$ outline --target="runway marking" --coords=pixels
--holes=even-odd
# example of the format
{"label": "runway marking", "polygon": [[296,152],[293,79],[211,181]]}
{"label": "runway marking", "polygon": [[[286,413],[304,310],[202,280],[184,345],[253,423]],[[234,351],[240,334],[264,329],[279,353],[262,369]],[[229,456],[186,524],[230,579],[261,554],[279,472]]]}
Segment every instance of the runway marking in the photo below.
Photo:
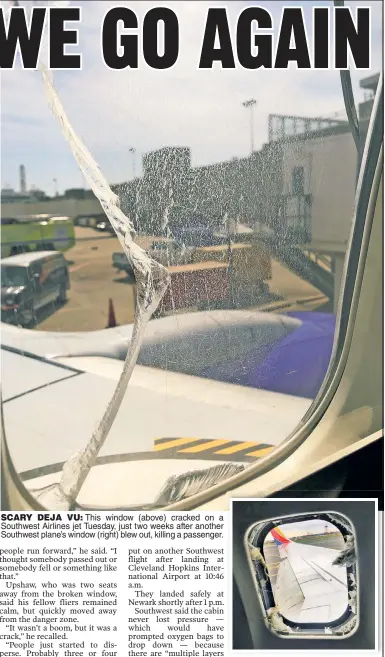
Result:
{"label": "runway marking", "polygon": [[274,448],[274,446],[270,446],[263,449],[260,449],[256,451],[250,452],[247,453],[246,456],[254,456],[261,457],[265,455],[270,453]]}
{"label": "runway marking", "polygon": [[[161,458],[169,456],[173,458],[193,458],[195,453],[201,457],[212,460],[225,460],[250,463],[274,449],[274,445],[270,445],[249,441],[237,442],[233,440],[226,439],[194,438],[158,438],[154,440],[154,450]],[[251,447],[255,447],[255,451],[248,452]],[[223,449],[216,449],[221,446]],[[190,446],[188,445],[192,443],[196,443]]]}
{"label": "runway marking", "polygon": [[155,451],[162,451],[168,449],[172,449],[178,446],[184,445],[188,443],[195,442],[200,439],[192,438],[180,438],[176,439],[172,439],[165,442],[161,439],[156,440],[154,448]]}
{"label": "runway marking", "polygon": [[[159,438],[154,440],[154,450],[160,457],[185,458],[193,458],[195,454],[199,454],[201,458],[213,460],[225,460],[241,462],[252,462],[270,452],[275,446],[264,443],[249,441],[238,442],[227,439],[202,439],[190,437],[180,438],[169,438]],[[248,451],[254,447],[253,451]]]}
{"label": "runway marking", "polygon": [[181,452],[179,453],[196,453],[200,452],[225,444],[230,441],[221,439],[216,439],[218,440],[212,440],[207,443],[205,443],[187,448],[179,451]]}

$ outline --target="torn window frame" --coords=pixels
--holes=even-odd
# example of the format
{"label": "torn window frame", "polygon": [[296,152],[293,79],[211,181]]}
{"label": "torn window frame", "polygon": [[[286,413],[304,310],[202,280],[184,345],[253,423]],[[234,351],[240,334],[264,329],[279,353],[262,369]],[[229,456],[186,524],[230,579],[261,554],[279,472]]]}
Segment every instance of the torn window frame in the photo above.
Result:
{"label": "torn window frame", "polygon": [[[245,532],[243,542],[247,560],[256,592],[261,608],[265,624],[268,630],[280,637],[289,638],[318,639],[326,638],[341,639],[351,637],[359,628],[359,578],[357,540],[353,523],[342,513],[324,511],[324,512],[295,514],[277,518],[271,518],[251,524]],[[345,540],[352,538],[355,546],[355,562],[345,566],[348,584],[348,605],[344,614],[333,622],[324,623],[296,623],[284,617],[276,606],[275,599],[270,576],[264,555],[264,541],[271,530],[280,525],[315,519],[333,524],[340,532]]]}

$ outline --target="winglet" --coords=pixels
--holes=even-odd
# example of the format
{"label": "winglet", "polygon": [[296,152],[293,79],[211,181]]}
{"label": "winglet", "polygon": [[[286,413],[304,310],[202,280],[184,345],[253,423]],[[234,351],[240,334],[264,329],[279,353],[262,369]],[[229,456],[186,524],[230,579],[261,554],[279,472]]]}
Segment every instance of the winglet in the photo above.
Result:
{"label": "winglet", "polygon": [[291,541],[285,537],[282,531],[278,528],[275,528],[270,531],[276,545],[280,547],[280,546],[284,546],[289,544]]}

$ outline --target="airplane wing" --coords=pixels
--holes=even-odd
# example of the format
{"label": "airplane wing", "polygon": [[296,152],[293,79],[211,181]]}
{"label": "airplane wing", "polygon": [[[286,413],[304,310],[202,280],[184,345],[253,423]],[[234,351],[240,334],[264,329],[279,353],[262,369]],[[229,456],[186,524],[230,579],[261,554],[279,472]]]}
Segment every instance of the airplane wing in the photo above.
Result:
{"label": "airplane wing", "polygon": [[333,622],[342,616],[346,610],[348,603],[347,574],[345,568],[331,565],[339,550],[317,546],[301,544],[287,539],[279,529],[275,528],[271,533],[278,548],[281,561],[278,571],[274,594],[277,606],[281,614],[290,621],[301,623]]}
{"label": "airplane wing", "polygon": [[[106,506],[110,508],[150,503],[157,495],[169,477],[222,464],[251,462],[271,451],[273,445],[284,440],[306,411],[310,402],[306,399],[238,386],[144,366],[137,366],[118,414],[98,460],[98,465],[92,469],[81,491],[80,503],[96,508]],[[28,488],[35,489],[59,482],[63,463],[88,442],[112,395],[123,366],[123,361],[109,357],[74,356],[50,358],[12,346],[9,332],[6,344],[2,344],[2,388],[4,423],[8,448],[15,468]],[[44,337],[38,345],[40,352],[44,350]],[[49,340],[52,349],[54,337],[52,333]],[[277,405],[286,412],[276,413]]]}
{"label": "airplane wing", "polygon": [[[334,317],[330,315],[307,313],[312,319],[306,319],[306,312],[299,317],[263,312],[238,310],[224,311],[218,310],[183,314],[152,320],[146,329],[138,356],[138,364],[179,373],[306,398],[314,398],[326,371],[330,358],[334,329]],[[132,335],[132,324],[97,331],[77,332],[54,332],[24,329],[4,324],[2,328],[2,343],[32,352],[48,358],[83,356],[111,358],[124,361]]]}
{"label": "airplane wing", "polygon": [[[151,503],[169,478],[218,466],[246,465],[267,454],[288,436],[309,408],[310,399],[199,377],[202,364],[214,366],[228,356],[229,343],[233,357],[243,356],[253,345],[259,345],[262,356],[266,349],[298,327],[300,321],[294,318],[242,311],[211,311],[158,319],[150,321],[128,389],[106,441],[80,492],[78,502],[96,508],[106,506],[110,508]],[[87,444],[114,392],[132,334],[132,324],[100,331],[65,333],[30,330],[2,324],[2,366],[3,412],[8,449],[16,471],[30,490],[57,485],[64,462]]]}
{"label": "airplane wing", "polygon": [[[240,310],[226,311],[216,310],[170,316],[152,320],[147,326],[138,359],[139,364],[165,369],[185,374],[200,375],[203,367],[213,367],[228,359],[230,351],[232,360],[241,357],[252,349],[264,352],[301,326],[301,321],[296,318],[280,315]],[[47,358],[78,356],[108,357],[124,360],[132,334],[133,324],[95,331],[58,332],[24,329],[1,322],[1,340],[3,344],[38,354]]]}

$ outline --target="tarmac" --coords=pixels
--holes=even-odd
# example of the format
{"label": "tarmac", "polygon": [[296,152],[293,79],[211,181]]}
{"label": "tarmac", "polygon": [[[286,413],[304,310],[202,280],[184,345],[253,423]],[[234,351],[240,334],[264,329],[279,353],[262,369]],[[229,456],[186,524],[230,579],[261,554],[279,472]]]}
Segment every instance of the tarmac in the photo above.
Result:
{"label": "tarmac", "polygon": [[[61,306],[52,304],[41,311],[38,317],[37,329],[53,331],[87,331],[104,329],[108,323],[109,300],[112,299],[116,320],[119,325],[133,323],[135,308],[135,287],[132,280],[123,273],[117,273],[112,264],[112,253],[122,250],[117,238],[106,233],[99,232],[87,227],[75,227],[76,245],[64,254],[69,263],[70,281],[71,285],[68,295],[68,301]],[[306,310],[325,309],[326,299],[318,290],[273,259],[272,266],[272,278],[268,283],[271,294],[250,310],[266,310],[272,312],[284,312],[290,310]],[[153,237],[138,237],[137,242],[144,248],[148,247]]]}

